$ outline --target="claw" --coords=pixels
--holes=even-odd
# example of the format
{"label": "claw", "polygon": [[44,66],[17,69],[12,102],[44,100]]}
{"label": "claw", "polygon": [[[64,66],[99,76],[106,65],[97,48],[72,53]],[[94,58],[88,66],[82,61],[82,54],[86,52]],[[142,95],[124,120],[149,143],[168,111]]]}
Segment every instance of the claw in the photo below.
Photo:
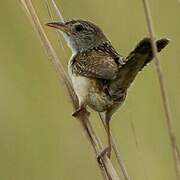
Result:
{"label": "claw", "polygon": [[101,158],[106,155],[110,158],[111,154],[110,149],[111,148],[107,147],[103,149],[97,156],[97,160],[100,165],[101,163]]}
{"label": "claw", "polygon": [[77,117],[81,115],[81,113],[86,113],[89,117],[90,113],[86,110],[87,109],[83,107],[79,107],[76,111],[72,113],[73,118],[74,117]]}

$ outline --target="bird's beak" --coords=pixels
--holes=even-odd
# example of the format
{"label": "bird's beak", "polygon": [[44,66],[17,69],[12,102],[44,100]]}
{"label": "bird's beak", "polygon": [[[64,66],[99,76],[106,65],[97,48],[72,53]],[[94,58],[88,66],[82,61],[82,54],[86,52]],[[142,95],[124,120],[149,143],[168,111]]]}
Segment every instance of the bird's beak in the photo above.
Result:
{"label": "bird's beak", "polygon": [[71,30],[70,29],[65,23],[61,22],[57,22],[53,21],[55,22],[50,22],[46,24],[47,26],[52,27],[58,29],[63,32],[68,33],[70,33]]}

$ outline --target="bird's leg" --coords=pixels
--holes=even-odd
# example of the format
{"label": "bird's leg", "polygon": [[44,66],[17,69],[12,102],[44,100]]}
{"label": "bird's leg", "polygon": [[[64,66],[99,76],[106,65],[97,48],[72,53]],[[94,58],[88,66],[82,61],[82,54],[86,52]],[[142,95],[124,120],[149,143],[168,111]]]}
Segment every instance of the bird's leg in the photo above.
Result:
{"label": "bird's leg", "polygon": [[107,133],[108,142],[108,146],[100,152],[98,156],[97,157],[98,162],[100,162],[100,160],[102,157],[102,155],[103,157],[106,153],[107,155],[110,159],[112,147],[111,140],[111,134],[110,123],[111,117],[109,113],[105,112],[104,112],[102,117],[105,124],[105,128]]}
{"label": "bird's leg", "polygon": [[107,132],[108,142],[108,150],[107,154],[110,159],[111,156],[112,145],[111,140],[111,134],[110,123],[110,119],[109,119],[107,120],[106,121]]}

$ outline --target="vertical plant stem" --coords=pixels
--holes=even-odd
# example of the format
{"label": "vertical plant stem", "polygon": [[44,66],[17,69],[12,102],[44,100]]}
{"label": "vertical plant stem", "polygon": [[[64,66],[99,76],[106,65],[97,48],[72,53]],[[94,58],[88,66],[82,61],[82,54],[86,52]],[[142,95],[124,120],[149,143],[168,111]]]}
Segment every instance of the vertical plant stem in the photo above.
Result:
{"label": "vertical plant stem", "polygon": [[[78,100],[76,95],[73,89],[70,81],[69,78],[60,62],[58,57],[49,40],[42,26],[35,10],[33,4],[31,0],[20,0],[21,3],[25,9],[26,12],[34,28],[39,36],[41,42],[47,54],[50,61],[54,67],[57,73],[59,79],[64,82],[70,98],[72,102],[73,107],[75,110],[78,106]],[[94,149],[95,157],[103,150],[103,148],[102,144],[99,139],[92,127],[89,121],[89,119],[87,113],[83,113],[82,115],[78,117],[80,123],[83,131],[86,135],[87,139],[90,143],[93,149]],[[107,180],[118,180],[120,179],[117,174],[115,169],[112,164],[110,159],[105,155],[100,159],[101,163],[97,163],[100,169],[103,174],[103,178]]]}
{"label": "vertical plant stem", "polygon": [[157,54],[157,49],[155,43],[155,39],[153,27],[151,16],[148,3],[148,0],[142,0],[143,2],[144,11],[147,23],[148,30],[151,38],[151,42],[152,46],[153,54],[155,58],[155,64],[159,82],[161,94],[164,111],[165,115],[168,132],[169,138],[171,143],[172,153],[174,161],[176,171],[177,179],[180,180],[180,163],[178,159],[178,154],[177,150],[178,148],[176,140],[175,132],[173,128],[173,123],[170,109],[169,104],[168,98],[164,82],[164,78],[160,63],[159,58]]}
{"label": "vertical plant stem", "polygon": [[57,14],[61,20],[63,23],[64,21],[64,19],[55,1],[53,0],[51,0]]}
{"label": "vertical plant stem", "polygon": [[[49,16],[52,21],[53,21],[54,18],[53,17],[52,13],[48,0],[45,0],[45,2]],[[59,32],[59,31],[55,29],[58,39],[58,40],[60,47],[61,48],[62,48],[64,54],[65,54],[65,50],[60,37],[61,32]],[[63,21],[64,21],[64,20],[63,19]]]}
{"label": "vertical plant stem", "polygon": [[[121,154],[117,146],[117,144],[113,135],[111,131],[111,137],[112,147],[115,154],[116,159],[121,170],[124,178],[126,180],[130,180],[130,177],[127,171],[127,169],[123,159],[121,156]],[[99,113],[99,116],[106,131],[107,131],[107,128],[104,120],[102,116],[101,117],[101,113]]]}

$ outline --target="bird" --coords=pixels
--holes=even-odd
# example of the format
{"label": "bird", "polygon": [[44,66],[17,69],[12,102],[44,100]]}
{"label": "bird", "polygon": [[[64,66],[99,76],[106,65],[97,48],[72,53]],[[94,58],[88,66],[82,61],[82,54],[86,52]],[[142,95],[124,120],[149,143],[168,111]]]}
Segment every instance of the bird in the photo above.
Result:
{"label": "bird", "polygon": [[[143,38],[130,53],[127,57],[121,55],[113,46],[109,39],[98,25],[86,20],[78,19],[77,20],[63,21],[60,20],[49,22],[46,25],[60,30],[68,45],[73,52],[68,64],[68,72],[72,82],[72,84],[79,101],[79,107],[72,115],[75,117],[79,116],[81,113],[86,111],[87,106],[99,113],[105,123],[107,132],[108,146],[102,151],[98,157],[100,157],[106,153],[110,159],[111,153],[111,132],[110,123],[112,116],[123,103],[125,100],[127,95],[127,91],[137,75],[153,58],[153,53],[151,45],[151,39],[147,37]],[[159,53],[169,42],[169,38],[162,38],[155,41],[157,50]]]}

